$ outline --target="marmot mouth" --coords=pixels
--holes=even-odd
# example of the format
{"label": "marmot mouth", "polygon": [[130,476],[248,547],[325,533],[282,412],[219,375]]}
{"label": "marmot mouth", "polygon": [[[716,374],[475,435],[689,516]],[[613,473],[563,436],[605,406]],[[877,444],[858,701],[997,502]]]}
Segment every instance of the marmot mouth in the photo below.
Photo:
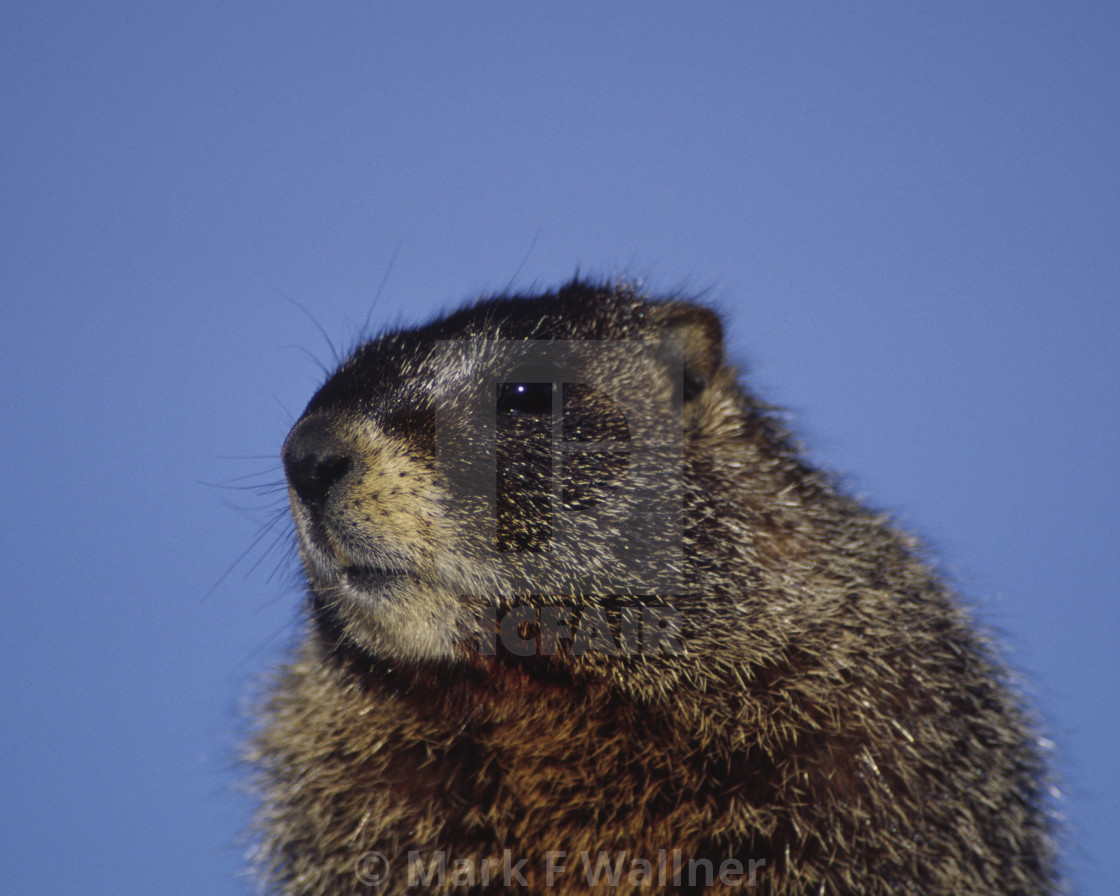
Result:
{"label": "marmot mouth", "polygon": [[347,581],[352,587],[364,591],[375,591],[380,590],[392,583],[405,577],[406,573],[402,570],[383,567],[359,566],[351,566],[344,569],[344,575]]}

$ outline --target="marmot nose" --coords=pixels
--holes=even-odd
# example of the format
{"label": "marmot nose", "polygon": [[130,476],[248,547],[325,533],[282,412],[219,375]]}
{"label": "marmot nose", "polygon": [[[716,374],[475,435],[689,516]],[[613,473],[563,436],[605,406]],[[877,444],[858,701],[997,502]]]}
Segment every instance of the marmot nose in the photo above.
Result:
{"label": "marmot nose", "polygon": [[342,479],[353,466],[352,458],[346,447],[332,431],[326,418],[319,416],[313,416],[298,422],[286,439],[282,452],[282,460],[288,481],[303,502],[314,507],[321,506],[325,501],[332,487]]}

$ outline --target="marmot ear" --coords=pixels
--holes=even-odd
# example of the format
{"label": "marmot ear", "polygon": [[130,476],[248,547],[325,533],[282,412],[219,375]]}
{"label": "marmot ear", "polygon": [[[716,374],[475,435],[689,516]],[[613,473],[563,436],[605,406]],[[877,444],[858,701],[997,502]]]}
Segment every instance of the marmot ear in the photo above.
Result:
{"label": "marmot ear", "polygon": [[652,334],[661,339],[674,341],[682,347],[684,376],[683,397],[686,402],[691,400],[704,391],[724,361],[722,324],[718,316],[711,310],[705,307],[685,302],[674,301],[652,307],[648,320],[652,325]]}

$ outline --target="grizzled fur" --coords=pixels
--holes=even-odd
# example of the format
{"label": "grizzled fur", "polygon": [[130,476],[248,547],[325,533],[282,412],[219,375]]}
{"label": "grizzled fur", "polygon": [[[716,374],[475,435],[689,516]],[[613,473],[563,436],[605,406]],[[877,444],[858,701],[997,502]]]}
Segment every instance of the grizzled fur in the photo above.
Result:
{"label": "grizzled fur", "polygon": [[[771,410],[745,390],[723,356],[721,324],[710,310],[684,301],[650,299],[628,285],[596,286],[575,281],[552,295],[484,300],[421,328],[388,333],[356,350],[315,396],[284,447],[289,490],[310,595],[307,630],[298,654],[275,677],[250,754],[261,792],[257,869],[273,891],[291,895],[405,891],[412,852],[424,874],[443,851],[447,890],[501,890],[506,861],[533,891],[545,891],[550,857],[555,893],[588,892],[583,851],[593,866],[604,849],[625,868],[617,886],[599,882],[601,892],[631,892],[649,861],[648,883],[659,886],[659,856],[689,860],[740,860],[743,871],[756,868],[753,892],[772,894],[1040,894],[1056,892],[1044,762],[996,656],[908,537],[846,495],[803,460]],[[496,563],[477,509],[460,500],[436,444],[435,422],[479,382],[509,378],[497,340],[625,340],[640,347],[628,369],[611,373],[618,389],[646,393],[683,419],[680,592],[658,596],[606,594],[583,585],[611,560],[610,545],[627,535],[608,524],[582,532],[583,551],[550,558],[555,594],[515,593],[507,571],[533,551],[510,550]],[[669,604],[681,618],[681,652],[615,654],[561,650],[545,655],[484,654],[468,635],[481,610],[528,603],[597,607],[613,614],[628,603]],[[510,504],[515,533],[541,509],[527,493]],[[374,886],[368,875],[373,850],[386,857],[392,875]],[[675,372],[657,347],[666,338],[679,348],[684,368]],[[595,435],[596,404],[592,401],[571,411]],[[459,340],[456,350],[435,351],[436,340]]]}

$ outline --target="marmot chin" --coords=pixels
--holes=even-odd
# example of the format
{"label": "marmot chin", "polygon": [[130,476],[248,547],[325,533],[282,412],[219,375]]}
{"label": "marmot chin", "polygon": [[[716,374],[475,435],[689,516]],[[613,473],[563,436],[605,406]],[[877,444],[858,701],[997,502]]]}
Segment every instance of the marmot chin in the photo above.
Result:
{"label": "marmot chin", "polygon": [[676,298],[649,298],[628,284],[599,285],[576,281],[550,294],[483,299],[420,328],[391,331],[359,347],[319,389],[284,443],[282,458],[309,596],[306,631],[297,654],[272,680],[249,754],[261,796],[255,863],[267,887],[284,894],[398,893],[421,887],[457,892],[634,892],[652,887],[785,894],[1038,894],[1058,891],[1046,762],[999,659],[909,537],[857,502],[804,460],[773,410],[746,390],[724,357],[721,321],[709,308]]}

